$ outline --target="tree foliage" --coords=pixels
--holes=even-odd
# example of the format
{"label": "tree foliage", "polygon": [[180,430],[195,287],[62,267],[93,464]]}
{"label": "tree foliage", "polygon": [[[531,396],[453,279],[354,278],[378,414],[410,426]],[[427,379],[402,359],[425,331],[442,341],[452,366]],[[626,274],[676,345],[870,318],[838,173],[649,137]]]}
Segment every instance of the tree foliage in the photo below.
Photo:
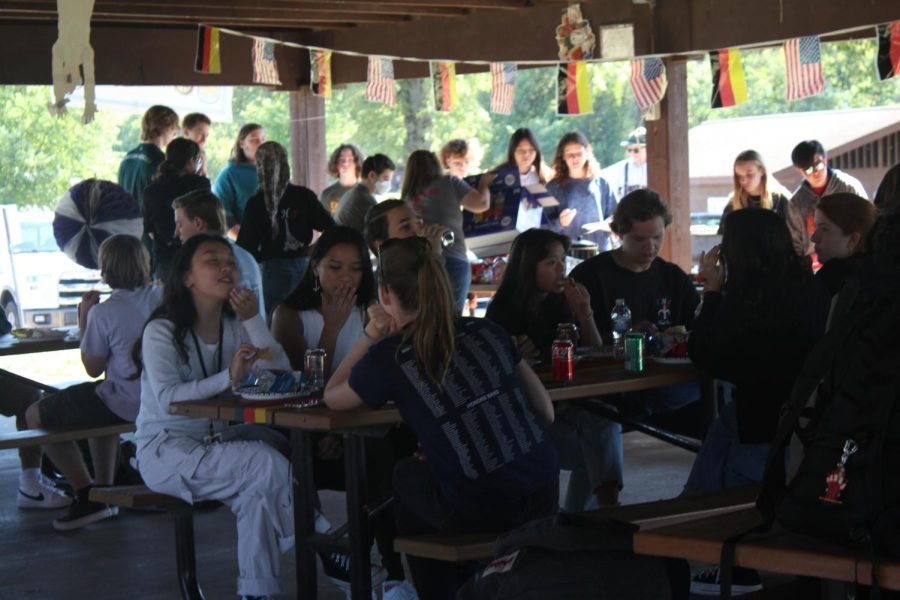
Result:
{"label": "tree foliage", "polygon": [[[601,164],[609,164],[623,158],[620,142],[641,120],[629,86],[630,67],[627,62],[590,65],[593,113],[580,116],[556,116],[556,68],[519,69],[514,110],[510,116],[489,113],[490,76],[486,73],[457,76],[459,105],[450,113],[435,112],[429,79],[397,81],[397,106],[391,107],[364,100],[364,84],[353,84],[334,90],[333,98],[326,103],[326,134],[328,151],[347,140],[356,144],[367,154],[383,152],[402,165],[412,150],[425,148],[437,151],[450,138],[478,138],[485,152],[481,167],[485,169],[504,161],[509,137],[518,127],[529,127],[537,134],[545,160],[551,162],[557,141],[568,131],[577,130],[587,135]],[[0,134],[8,142],[4,158],[0,163],[0,190],[5,201],[23,205],[55,206],[62,193],[77,181],[91,176],[114,180],[121,157],[139,142],[141,116],[101,111],[92,125],[82,126],[77,109],[62,118],[52,118],[45,108],[51,94],[48,87],[0,86]],[[742,51],[749,98],[745,104],[725,109],[710,109],[711,77],[708,60],[691,63],[688,69],[689,120],[692,127],[706,120],[774,113],[900,104],[900,78],[880,82],[875,71],[875,39],[822,44],[822,55],[826,86],[824,94],[797,102],[786,102],[783,51],[779,48]],[[265,125],[268,139],[290,146],[289,94],[247,87],[233,90],[233,123],[214,123],[206,147],[211,179],[226,163],[240,126],[251,121]]]}

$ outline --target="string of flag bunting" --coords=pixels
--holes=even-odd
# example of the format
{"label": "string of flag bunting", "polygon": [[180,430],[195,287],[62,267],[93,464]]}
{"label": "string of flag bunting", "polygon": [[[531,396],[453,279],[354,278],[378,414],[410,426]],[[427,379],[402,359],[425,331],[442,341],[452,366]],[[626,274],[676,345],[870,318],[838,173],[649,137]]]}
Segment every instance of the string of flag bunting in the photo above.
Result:
{"label": "string of flag bunting", "polygon": [[[279,45],[309,50],[310,57],[310,86],[313,94],[329,100],[332,96],[331,62],[333,54],[366,57],[368,62],[364,99],[393,107],[396,103],[394,61],[428,62],[432,84],[434,109],[441,112],[453,111],[458,102],[456,83],[456,67],[458,63],[488,65],[491,77],[490,112],[498,114],[512,114],[515,98],[518,65],[557,66],[557,115],[580,115],[592,112],[589,64],[598,61],[592,58],[595,38],[588,22],[582,18],[578,5],[571,5],[563,11],[562,24],[556,29],[560,60],[503,62],[434,60],[395,56],[375,56],[356,52],[327,49],[258,37],[232,30],[200,24],[198,31],[195,71],[208,74],[221,74],[221,37],[222,33],[252,39],[251,59],[254,83],[275,86],[281,85],[274,48]],[[795,101],[821,94],[825,85],[819,36],[806,36],[783,41],[786,79],[786,100]],[[712,83],[710,104],[712,108],[735,106],[747,101],[748,92],[741,61],[741,50],[753,47],[717,49],[709,52]],[[630,58],[631,74],[629,81],[636,103],[642,111],[649,111],[664,98],[667,86],[665,66],[660,56]],[[900,21],[875,26],[878,49],[876,63],[878,75],[881,81],[900,76]],[[602,60],[633,55],[633,32],[630,49],[620,46],[607,52],[605,28],[601,28]],[[622,44],[622,32],[617,30],[615,43]]]}

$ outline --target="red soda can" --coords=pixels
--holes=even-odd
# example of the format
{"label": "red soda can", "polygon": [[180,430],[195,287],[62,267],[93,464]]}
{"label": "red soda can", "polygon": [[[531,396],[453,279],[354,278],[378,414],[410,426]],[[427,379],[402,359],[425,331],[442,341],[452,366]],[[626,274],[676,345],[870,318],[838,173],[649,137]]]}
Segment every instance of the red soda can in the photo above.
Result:
{"label": "red soda can", "polygon": [[553,378],[558,381],[572,381],[574,378],[574,344],[571,340],[565,339],[558,339],[553,342],[552,347],[552,370]]}

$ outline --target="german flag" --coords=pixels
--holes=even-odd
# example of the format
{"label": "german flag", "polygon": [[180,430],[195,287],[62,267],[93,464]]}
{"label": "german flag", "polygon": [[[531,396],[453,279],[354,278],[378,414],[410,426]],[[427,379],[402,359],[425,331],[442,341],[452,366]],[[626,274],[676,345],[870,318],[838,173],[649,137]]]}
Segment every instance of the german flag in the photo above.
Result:
{"label": "german flag", "polygon": [[590,80],[588,70],[588,64],[584,61],[559,63],[557,86],[557,115],[576,115],[592,113],[592,102],[590,90]]}
{"label": "german flag", "polygon": [[332,97],[332,88],[331,67],[332,51],[328,50],[310,50],[311,80],[311,90],[314,95],[329,99]]}
{"label": "german flag", "polygon": [[195,69],[196,72],[212,74],[217,74],[221,73],[220,55],[220,32],[218,28],[208,27],[200,25],[198,31],[198,39]]}
{"label": "german flag", "polygon": [[900,75],[900,21],[896,21],[891,23],[878,25],[877,30],[878,46],[877,63],[880,80],[885,80]]}
{"label": "german flag", "polygon": [[431,62],[430,65],[434,94],[434,102],[435,110],[443,112],[449,112],[457,105],[457,95],[455,81],[455,64],[451,62]]}
{"label": "german flag", "polygon": [[730,107],[747,101],[747,89],[738,49],[723,49],[710,52],[710,59],[712,75],[712,91],[711,108]]}

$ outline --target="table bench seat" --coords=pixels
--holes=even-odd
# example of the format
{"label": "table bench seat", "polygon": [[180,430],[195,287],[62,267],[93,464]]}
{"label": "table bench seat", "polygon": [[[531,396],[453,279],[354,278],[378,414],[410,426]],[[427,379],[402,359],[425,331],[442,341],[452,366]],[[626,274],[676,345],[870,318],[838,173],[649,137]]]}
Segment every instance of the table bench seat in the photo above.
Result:
{"label": "table bench seat", "polygon": [[[661,527],[671,524],[736,510],[752,506],[759,488],[753,485],[712,493],[678,497],[670,499],[602,509],[583,513],[601,519],[611,518],[638,524],[643,529]],[[461,562],[493,558],[497,533],[479,533],[475,534],[433,534],[411,537],[400,537],[395,540],[394,550],[414,556],[450,562]]]}
{"label": "table bench seat", "polygon": [[106,436],[135,432],[135,427],[133,423],[121,424],[83,429],[61,429],[57,430],[43,429],[29,429],[12,432],[0,435],[0,450],[35,446]]}
{"label": "table bench seat", "polygon": [[169,508],[174,518],[176,567],[181,595],[184,600],[203,600],[204,596],[197,579],[194,538],[193,517],[194,506],[176,497],[155,492],[142,485],[133,485],[129,486],[115,486],[92,488],[89,496],[91,501],[132,509],[151,508]]}
{"label": "table bench seat", "polygon": [[[735,565],[763,571],[870,585],[872,580],[872,564],[866,555],[821,539],[787,531],[777,525],[769,532],[749,536],[736,545]],[[634,537],[634,549],[637,554],[680,558],[718,564],[724,540],[763,522],[756,509],[745,509],[729,513],[637,532]],[[885,589],[900,590],[900,562],[895,559],[878,563],[880,586]]]}

